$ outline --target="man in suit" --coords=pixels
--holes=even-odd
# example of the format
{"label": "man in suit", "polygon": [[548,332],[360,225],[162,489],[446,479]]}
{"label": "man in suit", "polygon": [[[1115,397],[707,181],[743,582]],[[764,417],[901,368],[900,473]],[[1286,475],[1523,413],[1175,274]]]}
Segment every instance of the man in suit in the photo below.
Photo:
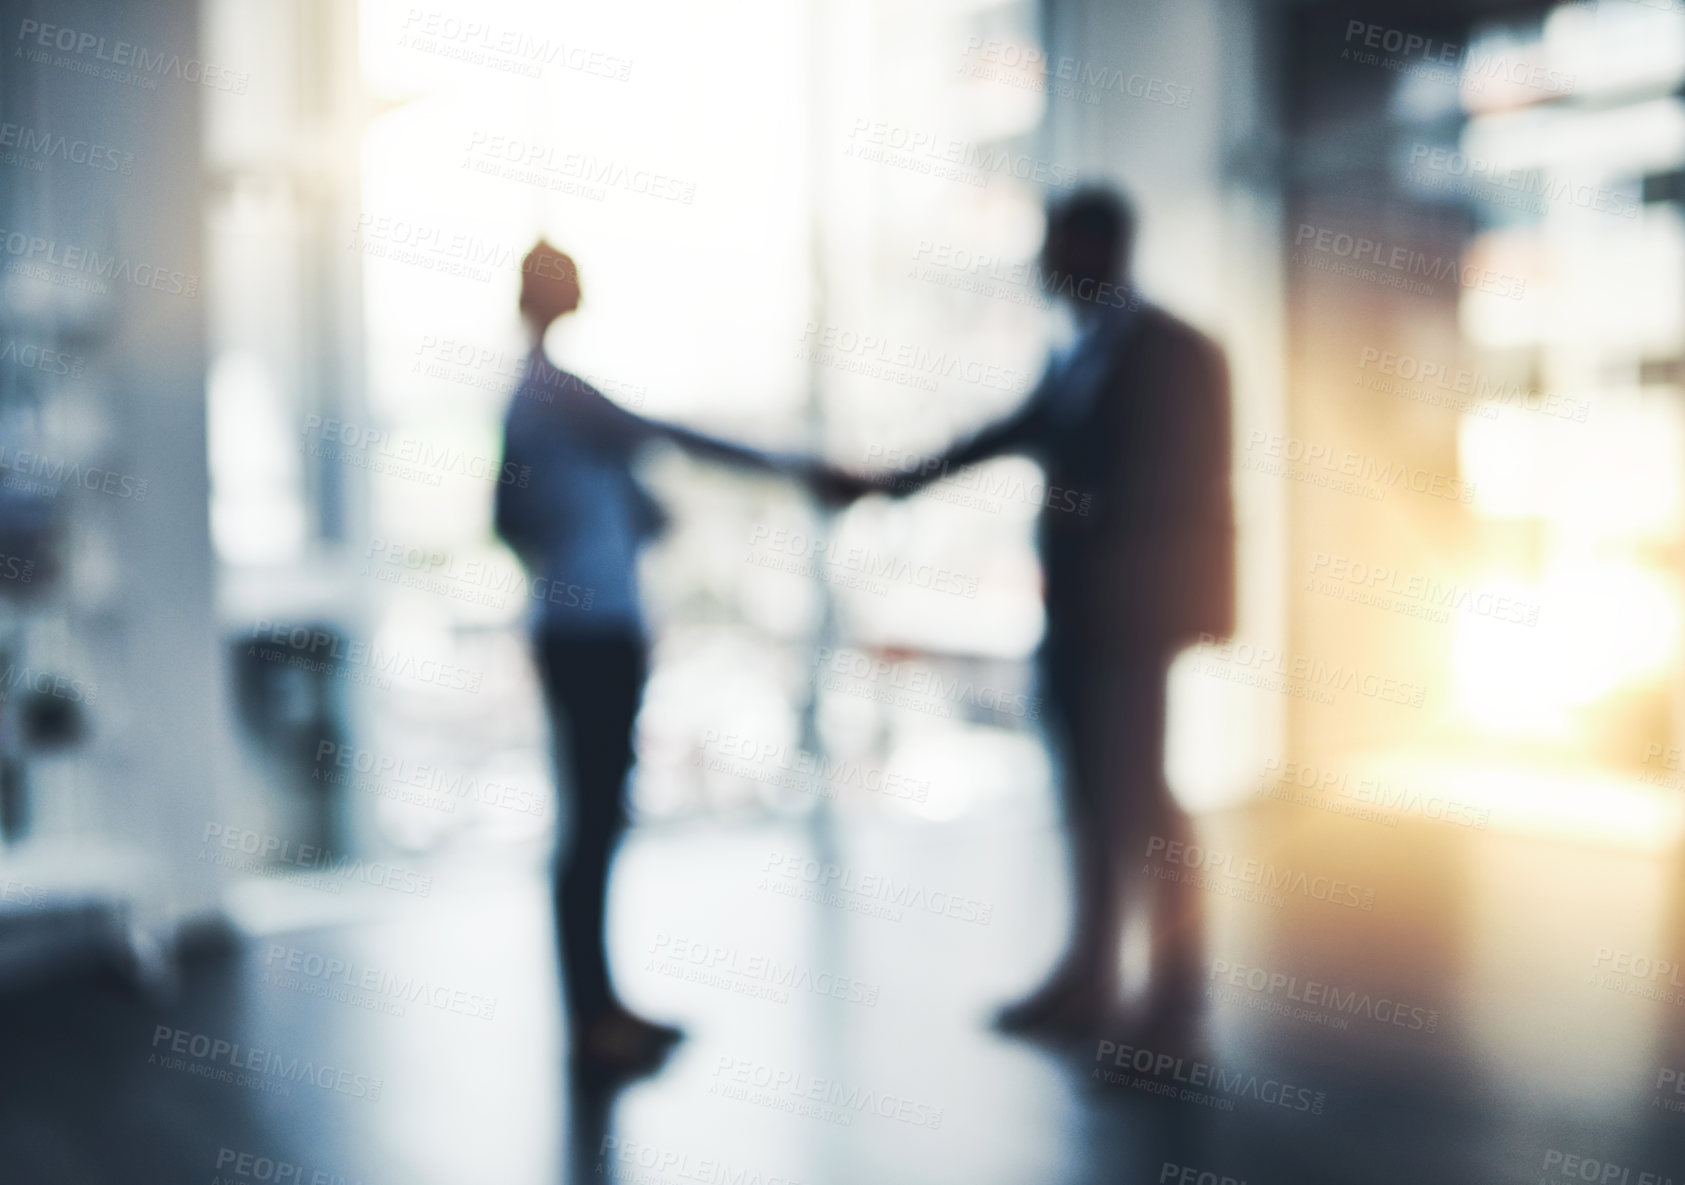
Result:
{"label": "man in suit", "polygon": [[1199,998],[1200,910],[1195,889],[1141,873],[1149,839],[1187,840],[1191,824],[1168,791],[1163,772],[1167,669],[1173,655],[1202,632],[1222,636],[1233,630],[1233,526],[1229,390],[1223,354],[1213,342],[1163,310],[1141,304],[1127,283],[1134,219],[1128,203],[1110,191],[1086,188],[1050,207],[1041,263],[1041,283],[1073,313],[1075,340],[1051,356],[1044,378],[1017,411],[904,477],[879,482],[879,489],[905,494],[975,462],[1006,453],[1026,453],[1042,463],[1050,486],[1078,494],[1044,510],[1040,524],[1047,625],[1039,662],[1063,759],[1062,793],[1073,853],[1075,916],[1069,949],[1045,986],[999,1015],[1000,1028],[1021,1033],[1087,1033],[1118,1017],[1120,934],[1132,877],[1151,906],[1152,960],[1145,1009],[1132,1020],[1150,1029],[1192,1018]]}
{"label": "man in suit", "polygon": [[653,1068],[680,1033],[636,1016],[621,1004],[611,984],[604,932],[609,871],[615,847],[627,824],[622,791],[633,760],[633,729],[646,676],[645,634],[636,581],[637,552],[659,529],[665,517],[634,477],[634,460],[642,446],[661,438],[707,459],[802,477],[821,494],[832,496],[842,477],[805,459],[764,453],[630,412],[547,359],[541,345],[548,326],[578,308],[582,290],[572,258],[542,241],[523,260],[520,310],[533,346],[505,420],[504,475],[524,478],[499,482],[494,527],[534,575],[533,647],[556,739],[559,783],[568,787],[572,811],[557,863],[556,902],[559,948],[573,1059],[582,1069],[630,1075]]}

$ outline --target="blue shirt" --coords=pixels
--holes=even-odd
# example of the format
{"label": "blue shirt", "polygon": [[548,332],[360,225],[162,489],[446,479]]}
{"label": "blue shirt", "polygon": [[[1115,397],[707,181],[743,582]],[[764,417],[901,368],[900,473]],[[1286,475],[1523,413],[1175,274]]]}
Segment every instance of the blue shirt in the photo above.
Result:
{"label": "blue shirt", "polygon": [[659,526],[659,513],[632,473],[636,447],[650,435],[650,427],[581,379],[550,364],[540,350],[534,350],[505,417],[504,481],[497,490],[496,526],[534,576],[531,624],[536,631],[571,634],[642,634],[644,627],[636,585],[638,549]]}
{"label": "blue shirt", "polygon": [[787,471],[802,465],[801,459],[738,446],[675,424],[643,418],[621,407],[579,377],[555,367],[535,347],[506,415],[503,477],[496,494],[495,527],[535,577],[533,629],[554,634],[642,634],[645,628],[637,590],[636,563],[641,546],[660,530],[666,517],[633,475],[637,449],[654,438],[666,439],[704,457],[742,466]]}
{"label": "blue shirt", "polygon": [[1133,301],[1121,308],[1097,306],[1080,322],[1077,335],[1065,348],[1053,351],[1041,382],[1031,398],[1043,401],[1054,424],[1064,428],[1079,423],[1090,411],[1108,379],[1118,346],[1129,334],[1137,322],[1138,302]]}

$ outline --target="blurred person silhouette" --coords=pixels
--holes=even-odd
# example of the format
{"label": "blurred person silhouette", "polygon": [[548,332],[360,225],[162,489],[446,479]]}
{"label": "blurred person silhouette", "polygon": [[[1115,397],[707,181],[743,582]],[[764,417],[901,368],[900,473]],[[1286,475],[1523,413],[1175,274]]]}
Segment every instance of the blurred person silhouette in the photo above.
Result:
{"label": "blurred person silhouette", "polygon": [[[1217,345],[1173,315],[1141,302],[1128,281],[1135,221],[1129,202],[1111,190],[1085,187],[1050,205],[1041,257],[1040,283],[1070,315],[1069,342],[1052,353],[1042,379],[1016,411],[909,473],[875,479],[873,489],[904,495],[976,462],[1007,453],[1025,453],[1041,462],[1051,492],[1039,523],[1047,625],[1038,660],[1064,770],[1060,782],[1072,853],[1075,911],[1068,949],[1044,986],[998,1014],[997,1028],[1027,1034],[1087,1034],[1121,1019],[1146,1031],[1185,1030],[1200,1017],[1201,911],[1194,887],[1155,879],[1142,865],[1150,838],[1187,842],[1192,824],[1170,793],[1163,774],[1167,671],[1173,655],[1202,633],[1226,636],[1233,628],[1233,527],[1229,391],[1225,359]],[[1147,990],[1139,1009],[1127,1014],[1121,1005],[1120,947],[1126,901],[1149,907],[1151,951]]]}
{"label": "blurred person silhouette", "polygon": [[523,260],[519,308],[533,346],[505,419],[504,474],[520,473],[526,480],[499,482],[494,527],[536,579],[533,645],[556,745],[558,784],[569,788],[572,824],[561,828],[555,889],[559,951],[573,1060],[581,1070],[634,1074],[653,1069],[682,1033],[639,1017],[619,1002],[606,960],[605,915],[610,864],[625,825],[624,786],[633,761],[633,729],[646,676],[645,633],[636,584],[636,559],[641,546],[660,530],[666,517],[633,475],[639,448],[656,439],[670,440],[705,458],[805,478],[820,494],[835,500],[845,481],[829,469],[799,458],[762,452],[629,412],[578,377],[552,365],[543,352],[544,333],[555,320],[576,310],[582,297],[577,268],[571,258],[542,240]]}

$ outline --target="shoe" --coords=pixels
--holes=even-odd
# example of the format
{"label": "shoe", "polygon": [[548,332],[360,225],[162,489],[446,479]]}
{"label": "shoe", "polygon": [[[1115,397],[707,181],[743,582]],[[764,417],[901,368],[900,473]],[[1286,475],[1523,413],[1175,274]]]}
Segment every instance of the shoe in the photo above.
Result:
{"label": "shoe", "polygon": [[1184,1057],[1192,1060],[1207,1061],[1210,1053],[1203,1002],[1196,998],[1171,1000],[1161,999],[1150,1000],[1140,1007],[1116,1009],[1102,1019],[1097,1033],[1116,1043]]}
{"label": "shoe", "polygon": [[1069,975],[1057,975],[1022,1001],[1000,1008],[992,1023],[996,1031],[1011,1036],[1058,1038],[1085,1037],[1094,1034],[1105,1017],[1104,992]]}
{"label": "shoe", "polygon": [[608,1006],[605,1015],[612,1017],[615,1023],[626,1025],[640,1030],[649,1035],[650,1039],[666,1047],[670,1047],[682,1041],[685,1035],[680,1028],[645,1019],[632,1012],[617,1001]]}
{"label": "shoe", "polygon": [[573,1039],[571,1055],[576,1067],[584,1073],[597,1077],[628,1078],[641,1076],[657,1070],[673,1046],[683,1039],[682,1031],[674,1027],[647,1021],[615,1003],[578,1029]]}

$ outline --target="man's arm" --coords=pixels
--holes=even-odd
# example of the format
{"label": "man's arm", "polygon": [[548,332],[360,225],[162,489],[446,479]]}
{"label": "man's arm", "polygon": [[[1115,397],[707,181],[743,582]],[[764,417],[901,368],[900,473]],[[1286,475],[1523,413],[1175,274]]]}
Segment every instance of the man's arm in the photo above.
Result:
{"label": "man's arm", "polygon": [[928,458],[914,471],[888,474],[872,479],[874,488],[898,496],[911,495],[949,473],[1005,453],[1032,448],[1046,437],[1045,387],[1037,387],[1012,414],[989,425],[943,453]]}

